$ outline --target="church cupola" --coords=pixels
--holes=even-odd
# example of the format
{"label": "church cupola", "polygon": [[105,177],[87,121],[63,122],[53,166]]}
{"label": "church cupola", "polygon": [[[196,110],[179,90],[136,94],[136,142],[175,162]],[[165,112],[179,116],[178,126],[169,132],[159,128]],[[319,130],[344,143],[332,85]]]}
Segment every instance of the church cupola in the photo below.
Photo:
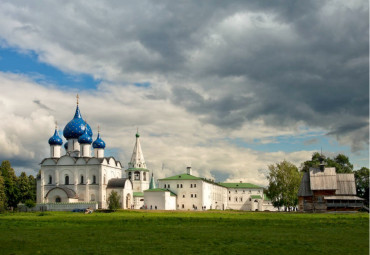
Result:
{"label": "church cupola", "polygon": [[78,138],[78,142],[80,145],[80,156],[83,157],[90,157],[91,155],[90,150],[92,141],[92,137],[88,134],[87,128],[85,128],[85,130],[83,134]]}
{"label": "church cupola", "polygon": [[53,136],[49,138],[49,140],[48,142],[50,146],[50,157],[53,158],[60,158],[61,154],[61,146],[63,143],[62,139],[59,135],[57,129],[57,124],[55,127],[55,131]]}
{"label": "church cupola", "polygon": [[83,119],[79,109],[79,97],[77,94],[77,104],[75,113],[74,117],[65,127],[63,131],[63,136],[67,139],[68,143],[68,152],[79,151],[80,147],[78,141],[79,137],[83,135],[86,129],[88,135],[92,138],[93,134],[92,131],[89,125]]}
{"label": "church cupola", "polygon": [[97,138],[93,143],[94,153],[94,157],[99,158],[103,158],[104,156],[104,150],[106,146],[105,142],[101,139],[100,134],[100,128],[98,125],[98,134]]}

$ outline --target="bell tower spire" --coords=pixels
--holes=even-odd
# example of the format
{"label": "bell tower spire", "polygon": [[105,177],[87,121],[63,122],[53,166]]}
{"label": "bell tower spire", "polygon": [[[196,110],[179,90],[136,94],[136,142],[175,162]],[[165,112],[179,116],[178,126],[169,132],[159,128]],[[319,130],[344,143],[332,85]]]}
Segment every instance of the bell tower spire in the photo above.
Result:
{"label": "bell tower spire", "polygon": [[131,159],[129,163],[129,168],[142,168],[146,169],[146,165],[141,147],[140,140],[140,135],[137,128],[136,139],[136,141],[132,155]]}
{"label": "bell tower spire", "polygon": [[136,140],[133,152],[131,158],[130,162],[128,164],[128,168],[129,169],[125,170],[127,178],[131,180],[133,184],[134,200],[137,202],[136,205],[140,204],[140,202],[143,197],[143,191],[149,189],[149,183],[150,179],[149,172],[146,165],[141,147],[139,130],[137,129],[135,136]]}

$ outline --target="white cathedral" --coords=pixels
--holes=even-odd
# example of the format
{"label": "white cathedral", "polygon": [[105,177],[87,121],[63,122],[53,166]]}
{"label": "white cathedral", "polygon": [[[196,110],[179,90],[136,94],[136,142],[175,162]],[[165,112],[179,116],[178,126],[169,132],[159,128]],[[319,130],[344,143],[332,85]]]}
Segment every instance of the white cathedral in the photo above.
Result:
{"label": "white cathedral", "polygon": [[[37,207],[42,210],[68,210],[88,208],[97,209],[108,208],[107,199],[112,191],[116,191],[119,195],[122,209],[180,210],[199,210],[218,209],[222,210],[229,209],[254,211],[275,210],[271,202],[264,196],[262,187],[248,183],[219,183],[203,178],[192,175],[192,169],[188,167],[187,172],[158,180],[157,186],[153,176],[147,168],[140,144],[140,134],[136,132],[136,141],[131,159],[127,169],[123,171],[123,167],[120,162],[113,157],[105,157],[105,151],[106,143],[102,140],[99,130],[95,141],[93,141],[93,133],[88,123],[82,119],[77,99],[77,104],[74,117],[64,128],[63,135],[67,141],[64,145],[65,152],[62,156],[63,139],[59,136],[56,126],[54,134],[49,140],[50,150],[50,157],[42,160],[39,178],[37,180]],[[91,153],[91,145],[94,151]]]}

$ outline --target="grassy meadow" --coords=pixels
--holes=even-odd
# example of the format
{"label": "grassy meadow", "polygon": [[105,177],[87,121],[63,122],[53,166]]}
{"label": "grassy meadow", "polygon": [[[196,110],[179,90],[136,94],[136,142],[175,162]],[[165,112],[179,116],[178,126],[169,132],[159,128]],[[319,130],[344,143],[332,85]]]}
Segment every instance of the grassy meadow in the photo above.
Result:
{"label": "grassy meadow", "polygon": [[94,213],[87,216],[81,213],[63,212],[29,213],[14,213],[0,214],[0,254],[199,254],[348,254],[369,254],[369,214],[365,213],[343,214],[310,214],[288,213],[240,212],[183,212],[119,211],[112,213]]}

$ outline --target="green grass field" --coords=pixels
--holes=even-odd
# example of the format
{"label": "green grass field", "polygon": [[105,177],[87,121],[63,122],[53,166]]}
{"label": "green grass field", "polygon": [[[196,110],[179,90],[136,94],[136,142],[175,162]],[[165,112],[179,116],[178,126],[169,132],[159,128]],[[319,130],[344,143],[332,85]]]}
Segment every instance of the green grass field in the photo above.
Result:
{"label": "green grass field", "polygon": [[31,213],[0,214],[0,254],[198,254],[313,254],[369,254],[369,217],[368,213],[342,214],[315,214],[236,212],[155,212],[121,211],[112,213],[96,213],[85,215],[80,213],[62,212]]}

